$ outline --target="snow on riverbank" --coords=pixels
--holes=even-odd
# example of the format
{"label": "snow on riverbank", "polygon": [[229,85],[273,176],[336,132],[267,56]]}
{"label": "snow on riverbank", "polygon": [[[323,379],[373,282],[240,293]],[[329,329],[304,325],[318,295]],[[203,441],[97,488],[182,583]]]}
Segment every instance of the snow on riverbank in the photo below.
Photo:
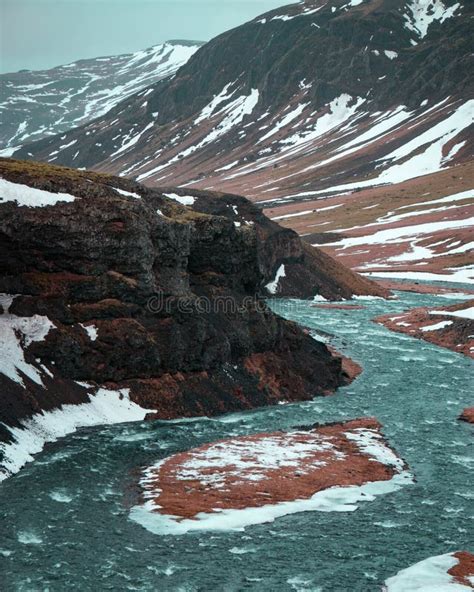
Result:
{"label": "snow on riverbank", "polygon": [[[460,559],[453,553],[449,553],[428,558],[400,571],[394,576],[387,579],[385,583],[385,592],[466,592],[472,589],[472,585],[464,584],[451,575],[450,570],[460,565]],[[467,576],[467,581],[474,584],[474,574]],[[463,556],[468,554],[460,553],[459,555]]]}
{"label": "snow on riverbank", "polygon": [[231,530],[242,531],[249,526],[271,522],[280,517],[297,513],[310,511],[331,512],[349,512],[357,510],[361,502],[373,501],[377,496],[397,491],[405,485],[412,483],[412,478],[409,473],[404,472],[387,481],[374,481],[361,486],[334,487],[315,493],[311,498],[236,510],[230,509],[209,513],[200,513],[193,519],[176,520],[176,516],[157,514],[155,504],[149,500],[143,505],[132,508],[130,518],[154,534],[163,535],[180,535],[195,531],[227,531]]}
{"label": "snow on riverbank", "polygon": [[3,456],[0,466],[0,482],[17,472],[27,463],[33,460],[33,455],[39,453],[47,442],[52,442],[74,432],[79,428],[144,420],[146,415],[150,411],[141,407],[130,400],[128,388],[116,391],[101,388],[94,394],[90,394],[90,402],[77,405],[73,404],[66,404],[56,409],[36,414],[21,422],[22,428],[10,427],[9,430],[13,437],[13,442],[0,443],[0,452]]}
{"label": "snow on riverbank", "polygon": [[[93,387],[80,383],[80,387],[90,389],[89,401],[81,404],[64,404],[58,408],[36,414],[20,421],[20,427],[6,426],[12,437],[11,442],[0,442],[0,481],[19,471],[25,464],[33,459],[33,455],[41,451],[46,443],[54,441],[83,427],[143,420],[149,411],[130,401],[128,389],[116,390],[100,389],[95,392]],[[30,380],[43,389],[45,379],[52,376],[51,372],[37,360],[35,361],[25,358],[25,350],[34,342],[43,341],[55,326],[46,316],[21,317],[8,312],[15,296],[0,293],[0,304],[4,312],[0,316],[0,373],[26,390]],[[83,326],[91,340],[97,339],[97,327],[93,326]]]}

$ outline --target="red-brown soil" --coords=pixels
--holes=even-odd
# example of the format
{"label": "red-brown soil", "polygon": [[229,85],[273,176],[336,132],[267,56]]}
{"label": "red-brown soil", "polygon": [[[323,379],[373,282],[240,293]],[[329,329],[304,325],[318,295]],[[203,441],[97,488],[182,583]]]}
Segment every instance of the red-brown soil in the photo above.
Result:
{"label": "red-brown soil", "polygon": [[[445,273],[449,282],[449,268],[466,265],[473,262],[472,249],[462,252],[447,254],[472,240],[472,226],[455,229],[438,229],[412,238],[403,236],[399,240],[381,244],[367,244],[344,248],[329,244],[345,237],[354,237],[370,235],[381,230],[428,223],[469,218],[473,213],[472,197],[457,202],[432,204],[428,202],[472,189],[474,180],[474,170],[471,163],[463,163],[454,168],[423,176],[393,185],[368,188],[349,194],[335,195],[310,201],[299,201],[288,204],[284,202],[271,204],[265,211],[269,217],[277,217],[280,224],[295,230],[311,244],[317,244],[326,252],[353,269],[360,271],[409,271]],[[417,246],[430,248],[435,256],[423,259],[410,259],[403,261],[389,261],[391,257],[399,256],[410,251],[413,240],[417,240]],[[381,224],[380,220],[385,217],[411,213],[415,215]],[[303,211],[310,213],[299,216],[293,214]],[[281,218],[286,215],[294,216],[287,218]],[[443,206],[450,206],[446,211]]]}
{"label": "red-brown soil", "polygon": [[[454,553],[454,555],[460,562],[447,572],[454,577],[456,581],[465,586],[474,588],[474,584],[472,583],[472,579],[474,576],[474,554],[464,551]],[[467,579],[471,577],[471,581]]]}
{"label": "red-brown soil", "polygon": [[372,418],[351,420],[343,424],[332,424],[306,431],[265,433],[233,438],[212,443],[173,456],[148,471],[146,483],[147,495],[155,504],[155,511],[180,518],[195,518],[200,512],[211,513],[225,509],[243,509],[299,499],[309,499],[314,493],[335,486],[361,485],[373,481],[390,480],[396,472],[393,465],[383,464],[363,451],[358,443],[348,438],[347,433],[357,435],[370,433],[380,447],[385,446],[380,438],[380,423]]}
{"label": "red-brown soil", "polygon": [[459,419],[461,419],[461,420],[469,423],[474,424],[474,407],[464,409]]}
{"label": "red-brown soil", "polygon": [[[449,313],[466,309],[474,306],[474,300],[447,307],[417,308],[395,315],[391,314],[378,317],[373,320],[392,330],[425,340],[469,357],[474,358],[474,320],[450,315]],[[443,322],[449,323],[442,327],[431,330],[430,327]],[[434,310],[439,314],[432,314]],[[442,314],[444,312],[449,314]]]}

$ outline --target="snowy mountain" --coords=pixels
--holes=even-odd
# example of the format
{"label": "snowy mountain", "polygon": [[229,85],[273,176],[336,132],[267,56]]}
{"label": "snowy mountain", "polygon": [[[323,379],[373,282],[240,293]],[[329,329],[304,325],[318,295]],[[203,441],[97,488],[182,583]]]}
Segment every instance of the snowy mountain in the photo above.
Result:
{"label": "snowy mountain", "polygon": [[473,3],[446,0],[312,0],[280,8],[215,38],[197,52],[172,80],[159,81],[151,90],[134,95],[104,116],[59,138],[49,138],[19,151],[14,156],[106,171],[133,178],[152,186],[171,184],[240,193],[262,204],[270,216],[304,234],[308,241],[342,257],[357,270],[395,273],[422,272],[430,274],[448,273],[459,279],[469,279],[473,245],[467,240],[473,226],[472,126],[474,111],[472,72],[471,21],[474,14]]}
{"label": "snowy mountain", "polygon": [[69,130],[104,115],[120,101],[163,78],[170,76],[189,59],[201,44],[197,42],[171,41],[136,53],[82,60],[43,71],[31,71],[25,70],[15,73],[0,75],[2,126],[0,130],[0,148],[9,148]]}

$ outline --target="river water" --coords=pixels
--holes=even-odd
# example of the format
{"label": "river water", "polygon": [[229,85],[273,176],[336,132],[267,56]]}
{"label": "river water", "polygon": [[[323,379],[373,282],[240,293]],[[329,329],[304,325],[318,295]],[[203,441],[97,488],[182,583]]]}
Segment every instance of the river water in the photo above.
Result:
{"label": "river water", "polygon": [[[373,317],[418,306],[442,306],[456,301],[436,296],[398,292],[399,300],[363,300],[364,310],[321,309],[300,301],[275,301],[272,305],[280,314],[306,325],[364,366],[364,373],[350,386],[340,389],[336,395],[300,404],[284,405],[211,419],[130,424],[82,430],[50,445],[17,475],[0,484],[0,590],[4,592],[37,591],[143,591],[224,592],[245,591],[378,592],[386,578],[424,558],[474,546],[474,508],[472,426],[456,420],[463,408],[473,404],[474,369],[472,359],[389,330],[372,322]],[[417,481],[394,492],[364,503],[354,512],[303,512],[234,532],[198,532],[177,536],[157,536],[130,519],[130,509],[138,503],[137,481],[143,468],[170,454],[221,438],[319,422],[338,421],[363,416],[377,416],[390,443],[406,461]]]}

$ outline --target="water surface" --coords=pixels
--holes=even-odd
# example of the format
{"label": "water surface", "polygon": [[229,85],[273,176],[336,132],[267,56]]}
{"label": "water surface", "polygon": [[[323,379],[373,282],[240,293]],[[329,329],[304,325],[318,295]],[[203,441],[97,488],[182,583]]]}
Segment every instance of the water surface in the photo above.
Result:
{"label": "water surface", "polygon": [[[18,474],[0,485],[1,509],[0,566],[0,591],[184,591],[264,591],[379,592],[381,583],[401,569],[427,557],[473,546],[474,516],[472,426],[456,419],[464,407],[471,405],[474,376],[472,359],[389,330],[370,321],[375,316],[417,306],[442,306],[454,301],[436,296],[400,293],[398,301],[363,300],[364,310],[320,309],[300,301],[279,301],[272,304],[280,313],[313,329],[329,333],[331,342],[364,366],[364,373],[350,386],[340,389],[336,395],[301,404],[285,405],[211,419],[122,425],[82,430],[50,446]],[[416,476],[416,483],[362,505],[352,513],[309,512],[286,516],[271,523],[249,527],[244,532],[192,533],[180,536],[156,536],[129,519],[130,508],[137,503],[137,481],[141,468],[166,456],[220,438],[313,423],[344,420],[361,416],[376,416],[384,425],[385,434]]]}

